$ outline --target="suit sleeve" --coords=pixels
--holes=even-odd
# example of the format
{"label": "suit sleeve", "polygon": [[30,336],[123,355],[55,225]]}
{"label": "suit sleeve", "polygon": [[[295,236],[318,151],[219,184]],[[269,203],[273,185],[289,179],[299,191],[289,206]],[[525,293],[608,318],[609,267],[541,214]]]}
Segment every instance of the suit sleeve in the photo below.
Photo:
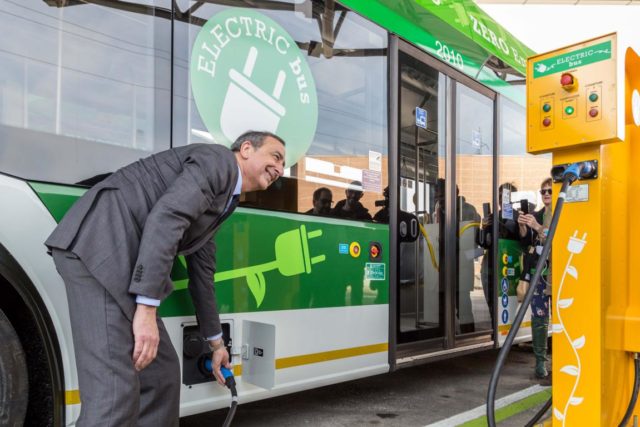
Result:
{"label": "suit sleeve", "polygon": [[[228,168],[221,162],[213,167],[201,158],[195,156],[185,160],[182,172],[157,201],[150,212],[144,225],[137,259],[129,289],[130,293],[162,300],[166,295],[163,285],[168,279],[179,244],[185,232],[193,222],[203,214],[217,196],[223,193],[228,185],[229,177]],[[209,171],[213,168],[214,172]]]}
{"label": "suit sleeve", "polygon": [[186,257],[189,280],[188,288],[192,298],[201,332],[204,337],[210,337],[218,334],[222,332],[219,316],[217,309],[213,276],[215,272],[216,259],[215,256],[216,246],[213,240],[211,239],[197,251],[191,254]]}

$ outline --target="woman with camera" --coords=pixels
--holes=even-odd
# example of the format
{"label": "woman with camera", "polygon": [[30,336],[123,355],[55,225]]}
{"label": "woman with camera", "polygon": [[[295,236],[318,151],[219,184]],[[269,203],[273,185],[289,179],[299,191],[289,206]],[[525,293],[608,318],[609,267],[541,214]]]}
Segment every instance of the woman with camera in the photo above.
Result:
{"label": "woman with camera", "polygon": [[[544,206],[542,209],[531,214],[528,213],[528,206],[522,207],[517,222],[518,222],[520,239],[525,255],[523,271],[523,279],[529,281],[532,276],[532,269],[534,269],[547,236],[548,230],[552,217],[552,178],[547,178],[541,183],[540,192]],[[533,299],[531,304],[532,314],[532,337],[533,351],[536,359],[535,376],[540,379],[546,378],[548,374],[545,363],[547,359],[547,344],[551,290],[551,265],[550,256],[542,276],[534,291]]]}

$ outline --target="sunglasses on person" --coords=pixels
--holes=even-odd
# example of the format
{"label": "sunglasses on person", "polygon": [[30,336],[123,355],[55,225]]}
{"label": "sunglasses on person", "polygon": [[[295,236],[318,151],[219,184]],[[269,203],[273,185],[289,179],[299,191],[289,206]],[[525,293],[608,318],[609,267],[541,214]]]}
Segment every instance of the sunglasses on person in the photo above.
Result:
{"label": "sunglasses on person", "polygon": [[540,192],[541,195],[546,195],[544,194],[551,195],[552,193],[552,189],[541,189]]}

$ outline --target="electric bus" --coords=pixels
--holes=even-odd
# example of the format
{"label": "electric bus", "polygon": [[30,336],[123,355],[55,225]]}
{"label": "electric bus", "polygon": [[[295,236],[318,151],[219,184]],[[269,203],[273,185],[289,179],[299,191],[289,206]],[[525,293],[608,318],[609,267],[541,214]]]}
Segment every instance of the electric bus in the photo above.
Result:
{"label": "electric bus", "polygon": [[[520,201],[541,205],[536,190],[548,172],[551,158],[525,154],[525,59],[533,53],[469,0],[0,0],[0,194],[0,374],[2,378],[0,412],[17,425],[74,425],[82,400],[77,378],[65,288],[43,243],[71,205],[91,186],[120,167],[160,151],[192,143],[229,144],[245,130],[268,130],[286,140],[286,173],[266,191],[242,194],[240,206],[216,234],[217,268],[214,278],[225,343],[233,361],[241,403],[392,371],[401,367],[501,346],[518,305],[514,292],[521,268],[519,241],[503,236],[499,229],[515,222]],[[214,383],[208,368],[209,351],[200,333],[188,293],[185,260],[177,256],[171,274],[175,289],[158,309],[181,361],[181,416],[228,406],[228,392]],[[526,322],[519,339],[531,335]]]}

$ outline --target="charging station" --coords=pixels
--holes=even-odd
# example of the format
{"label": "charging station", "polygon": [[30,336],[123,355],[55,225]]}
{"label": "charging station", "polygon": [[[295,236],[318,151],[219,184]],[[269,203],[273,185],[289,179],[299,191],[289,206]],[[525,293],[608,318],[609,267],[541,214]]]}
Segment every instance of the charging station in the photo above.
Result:
{"label": "charging station", "polygon": [[633,213],[640,212],[640,181],[635,167],[640,164],[640,59],[636,52],[619,34],[614,33],[529,58],[527,64],[527,148],[530,153],[553,153],[554,195],[559,193],[561,176],[568,165],[583,162],[597,166],[590,178],[577,181],[563,195],[565,203],[555,234],[552,252],[552,293],[551,328],[553,344],[552,367],[553,377],[552,426],[597,426],[636,425],[634,420],[640,413],[633,400],[636,358],[640,348],[640,267],[636,264],[640,259],[639,247],[640,227]]}

